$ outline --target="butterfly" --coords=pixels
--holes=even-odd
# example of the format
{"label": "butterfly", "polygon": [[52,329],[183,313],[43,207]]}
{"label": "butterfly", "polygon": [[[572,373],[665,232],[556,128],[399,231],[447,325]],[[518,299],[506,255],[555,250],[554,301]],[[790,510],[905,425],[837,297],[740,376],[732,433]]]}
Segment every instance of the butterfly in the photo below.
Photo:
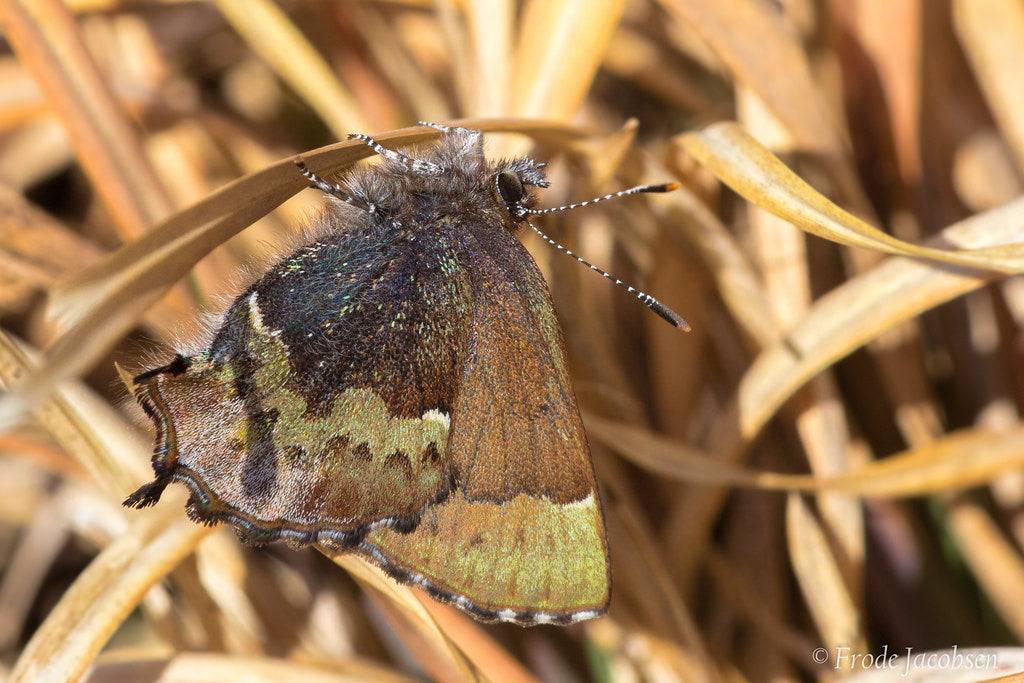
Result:
{"label": "butterfly", "polygon": [[297,169],[332,201],[311,238],[275,265],[230,304],[208,348],[133,377],[133,392],[157,428],[153,481],[127,497],[125,506],[155,505],[167,485],[177,480],[191,491],[186,512],[199,523],[230,523],[245,541],[259,544],[279,541],[359,553],[399,581],[416,586],[480,620],[521,624],[570,623],[601,616],[610,602],[610,565],[600,501],[586,438],[570,380],[562,335],[545,280],[515,234],[527,224],[553,246],[621,285],[675,327],[687,324],[653,297],[619,281],[553,241],[529,220],[532,216],[640,192],[665,192],[674,185],[643,186],[563,207],[536,210],[533,188],[548,187],[543,165],[525,157],[492,163],[485,156],[481,131],[422,122],[441,131],[441,142],[416,158],[385,148],[366,135],[350,135],[370,146],[384,159],[335,183],[315,175],[298,159]]}

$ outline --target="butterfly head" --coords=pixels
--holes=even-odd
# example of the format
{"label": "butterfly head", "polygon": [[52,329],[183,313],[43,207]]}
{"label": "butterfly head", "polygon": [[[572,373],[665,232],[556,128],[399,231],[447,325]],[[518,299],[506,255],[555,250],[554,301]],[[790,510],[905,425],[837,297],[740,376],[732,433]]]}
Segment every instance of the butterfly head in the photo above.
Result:
{"label": "butterfly head", "polygon": [[503,205],[514,220],[519,221],[525,219],[534,202],[534,197],[530,191],[531,187],[548,187],[549,183],[543,171],[546,163],[538,163],[527,157],[523,157],[499,165],[493,174],[493,187],[495,198]]}

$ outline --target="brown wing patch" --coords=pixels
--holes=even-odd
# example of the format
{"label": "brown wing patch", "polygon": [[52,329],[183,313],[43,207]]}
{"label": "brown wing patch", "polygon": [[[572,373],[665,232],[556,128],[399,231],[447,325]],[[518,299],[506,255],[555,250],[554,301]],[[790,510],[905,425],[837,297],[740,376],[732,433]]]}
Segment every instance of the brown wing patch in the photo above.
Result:
{"label": "brown wing patch", "polygon": [[178,373],[159,373],[140,381],[136,392],[162,425],[155,465],[165,480],[171,476],[185,482],[194,490],[193,512],[203,520],[226,518],[249,527],[309,534],[319,531],[328,540],[332,531],[364,533],[366,526],[383,521],[403,526],[415,523],[424,508],[449,494],[453,478],[445,463],[432,455],[446,447],[449,427],[446,414],[434,409],[417,418],[393,417],[383,399],[370,388],[349,388],[337,394],[326,415],[309,412],[304,398],[287,385],[288,353],[284,343],[261,322],[255,295],[249,300],[252,314],[246,350],[251,373],[241,379],[230,362],[215,362],[202,355],[187,360],[187,369]]}
{"label": "brown wing patch", "polygon": [[456,492],[426,510],[418,526],[404,534],[388,528],[371,531],[357,549],[398,579],[424,588],[435,598],[455,604],[480,619],[507,621],[521,624],[564,623],[596,617],[606,610],[610,588],[610,573],[602,515],[587,443],[566,368],[564,348],[548,290],[531,257],[511,234],[482,235],[472,256],[474,284],[470,346],[455,402],[446,456],[459,476]]}
{"label": "brown wing patch", "polygon": [[513,235],[505,233],[490,238],[475,261],[474,275],[478,280],[474,292],[471,350],[454,408],[448,454],[461,476],[463,490],[472,499],[503,501],[523,492],[561,503],[581,500],[594,492],[595,486],[589,450],[567,370],[564,347],[547,286],[531,257]]}

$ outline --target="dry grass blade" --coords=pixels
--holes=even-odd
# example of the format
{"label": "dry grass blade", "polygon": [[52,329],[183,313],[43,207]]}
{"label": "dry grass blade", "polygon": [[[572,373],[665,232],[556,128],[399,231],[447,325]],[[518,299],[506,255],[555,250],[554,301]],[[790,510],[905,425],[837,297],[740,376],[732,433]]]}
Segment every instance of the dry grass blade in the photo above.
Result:
{"label": "dry grass blade", "polygon": [[[999,275],[993,272],[972,272],[894,256],[868,272],[859,275],[817,300],[807,313],[789,332],[786,338],[765,349],[745,373],[732,400],[712,426],[708,449],[725,462],[736,462],[779,407],[810,379],[824,368],[887,331],[921,313],[978,288]],[[936,241],[966,248],[975,248],[1024,240],[1024,200],[1020,200],[948,227]],[[677,506],[672,515],[672,533],[689,552],[681,561],[684,574],[692,570],[722,500],[722,491],[697,492]]]}
{"label": "dry grass blade", "polygon": [[49,287],[58,276],[96,261],[102,252],[99,248],[27,202],[20,193],[0,185],[0,313],[12,311],[24,305],[33,291]]}
{"label": "dry grass blade", "polygon": [[748,200],[812,234],[844,244],[900,255],[919,257],[956,265],[977,267],[1014,273],[1024,270],[1024,243],[1004,244],[990,248],[954,251],[915,245],[895,238],[840,208],[815,190],[787,167],[776,157],[734,123],[719,123],[698,132],[678,137],[678,143],[726,184]]}
{"label": "dry grass blade", "polygon": [[791,135],[797,148],[808,151],[817,150],[832,154],[841,153],[841,146],[823,99],[813,79],[807,58],[791,26],[787,26],[777,9],[759,0],[733,0],[729,2],[706,2],[702,0],[660,0],[666,10],[686,27],[701,36],[732,73],[734,80],[755,92]]}
{"label": "dry grass blade", "polygon": [[[756,434],[780,405],[808,379],[833,362],[899,324],[1001,276],[993,271],[983,272],[937,266],[931,263],[896,257],[849,281],[817,300],[807,313],[789,332],[786,337],[761,353],[740,383],[736,399],[739,415],[739,432],[745,440]],[[932,243],[948,243],[966,250],[979,251],[992,245],[1024,241],[1024,200],[1018,200],[1003,207],[967,219],[946,229]]]}
{"label": "dry grass blade", "polygon": [[461,650],[440,627],[423,604],[430,598],[423,596],[407,586],[399,584],[390,578],[381,570],[365,560],[352,554],[344,554],[328,555],[334,562],[347,571],[360,583],[381,593],[399,610],[425,642],[429,643],[434,653],[439,656],[466,681],[486,680]]}
{"label": "dry grass blade", "polygon": [[197,545],[212,529],[195,525],[181,517],[180,504],[162,507],[138,523],[104,550],[74,582],[22,652],[10,678],[11,682],[46,680],[72,681],[81,677],[110,637],[140,601],[147,590],[161,579]]}
{"label": "dry grass blade", "polygon": [[844,647],[853,652],[867,652],[863,631],[863,624],[856,606],[844,581],[842,573],[836,563],[825,534],[805,502],[796,494],[791,494],[787,500],[786,519],[788,546],[793,568],[806,601],[827,649],[833,653]]}
{"label": "dry grass blade", "polygon": [[384,683],[411,683],[416,680],[375,664],[357,659],[321,667],[288,660],[263,657],[245,657],[208,653],[182,653],[168,659],[132,659],[108,661],[100,660],[85,679],[89,683],[116,683],[126,681],[141,683],[221,683],[228,680],[249,683],[358,683],[369,681]]}
{"label": "dry grass blade", "polygon": [[[0,186],[0,294],[0,430],[0,486],[0,678],[165,681],[249,680],[628,681],[784,681],[851,676],[839,653],[920,653],[956,644],[1024,641],[1024,105],[1015,71],[1024,54],[1023,0],[861,0],[379,0],[344,4],[285,0],[0,0]],[[528,391],[498,371],[490,412],[451,405],[450,436],[465,428],[468,409],[502,440],[512,415],[551,423],[551,397],[577,397],[600,489],[613,576],[609,615],[567,627],[488,624],[391,577],[360,553],[244,547],[226,521],[216,533],[187,524],[186,488],[170,486],[156,510],[127,511],[117,503],[151,477],[152,424],[115,381],[201,347],[244,346],[230,403],[253,382],[259,354],[215,317],[247,286],[269,287],[268,319],[288,342],[287,382],[312,407],[297,423],[256,396],[242,403],[261,434],[240,426],[226,439],[259,442],[223,480],[220,456],[199,474],[228,500],[241,484],[260,520],[327,514],[279,497],[283,460],[301,459],[329,479],[349,458],[282,443],[292,431],[337,432],[329,398],[357,373],[372,390],[437,345],[436,325],[412,323],[384,366],[327,358],[366,344],[365,322],[399,304],[433,320],[437,298],[404,290],[406,249],[414,283],[439,253],[432,241],[392,242],[388,226],[369,236],[373,259],[391,249],[381,280],[352,270],[353,296],[372,296],[379,308],[347,319],[345,339],[312,328],[337,315],[328,296],[292,301],[274,284],[283,268],[313,288],[329,271],[350,269],[348,224],[328,222],[334,204],[297,173],[296,154],[321,176],[359,176],[371,148],[346,136],[361,131],[415,156],[439,142],[439,130],[399,127],[419,119],[447,122],[455,114],[474,117],[453,123],[488,131],[486,157],[493,165],[524,153],[547,163],[547,189],[525,182],[537,208],[578,202],[588,207],[533,218],[562,247],[551,250],[525,225],[512,230],[528,251],[490,265],[488,241],[453,272],[458,282],[517,283],[532,255],[557,310],[530,296],[524,337],[496,349],[503,369],[528,374],[557,321],[571,378]],[[454,167],[433,197],[413,178],[373,204],[423,207],[404,227],[415,231],[507,217],[490,177],[453,196]],[[224,427],[219,405],[177,406],[155,428],[189,460],[195,434],[176,419],[187,411],[199,430]],[[376,502],[428,483],[393,453],[362,481]],[[531,468],[514,453],[497,454],[451,476],[502,480],[502,468]],[[417,378],[401,417],[426,416],[439,374],[432,369]],[[588,198],[674,178],[676,190],[589,206]],[[643,291],[692,320],[686,336],[643,307]],[[452,363],[473,366],[475,344],[445,331]],[[311,238],[324,241],[306,270],[283,267]],[[558,252],[570,249],[624,284],[626,291]],[[998,668],[974,677],[1024,670],[1005,649]],[[471,322],[484,312],[476,303],[447,313]],[[455,438],[437,463],[461,462]],[[326,361],[310,375],[307,346]]]}
{"label": "dry grass blade", "polygon": [[1018,169],[1024,172],[1024,91],[1020,83],[1020,49],[1024,42],[1024,5],[1013,0],[957,0],[953,3],[955,24],[959,37],[998,124],[1017,159]]}
{"label": "dry grass blade", "polygon": [[[238,179],[219,189],[201,201],[169,217],[148,234],[116,252],[97,266],[71,276],[58,285],[52,307],[59,317],[69,316],[82,302],[96,296],[96,292],[110,286],[123,271],[132,270],[155,254],[194,234],[201,233],[218,221],[226,221],[255,205],[265,213],[282,201],[277,198],[286,192],[288,197],[306,187],[306,181],[295,171],[294,156],[279,161],[266,168]],[[454,123],[491,132],[515,132],[554,142],[575,140],[583,137],[587,131],[578,127],[551,121],[508,118],[494,119],[462,119]],[[311,169],[322,174],[335,174],[359,160],[373,155],[372,151],[359,141],[344,141],[301,154],[302,158]],[[438,136],[438,131],[415,127],[374,134],[374,138],[383,144],[397,146],[414,144],[434,139]],[[179,279],[184,271],[177,270],[158,284]],[[204,242],[209,251],[223,242],[209,238]]]}
{"label": "dry grass blade", "polygon": [[330,128],[338,139],[344,139],[349,132],[370,128],[356,102],[339,81],[331,68],[279,7],[271,0],[216,0],[216,4],[229,22],[246,40],[251,48],[265,60],[299,94]]}
{"label": "dry grass blade", "polygon": [[124,237],[138,236],[168,213],[170,204],[155,174],[149,166],[136,133],[83,44],[72,16],[60,0],[13,0],[0,4],[0,16],[6,36],[14,46],[23,64],[31,71],[70,135],[79,160],[90,177]]}
{"label": "dry grass blade", "polygon": [[965,497],[960,497],[952,501],[949,511],[950,529],[975,577],[1008,627],[1018,639],[1024,639],[1024,562],[1019,548],[1008,541],[1000,528],[983,506]]}
{"label": "dry grass blade", "polygon": [[540,116],[561,119],[569,118],[575,113],[592,82],[625,6],[624,0],[531,0],[523,10],[522,26],[517,47],[512,110],[521,116]]}
{"label": "dry grass blade", "polygon": [[471,108],[473,114],[479,116],[496,116],[507,111],[508,84],[511,80],[512,58],[512,39],[514,31],[515,9],[512,0],[485,0],[480,2],[464,3],[464,9],[474,51],[476,69],[475,100]]}
{"label": "dry grass blade", "polygon": [[670,195],[670,200],[675,206],[666,205],[655,209],[662,217],[666,225],[678,233],[695,249],[714,278],[719,294],[738,325],[760,349],[778,339],[779,333],[764,291],[763,284],[734,237],[708,207],[685,185]]}
{"label": "dry grass blade", "polygon": [[[306,186],[306,180],[297,172],[292,159],[287,159],[233,182],[191,207],[175,214],[139,240],[126,246],[98,265],[72,277],[63,289],[56,290],[52,305],[68,327],[48,351],[42,368],[8,395],[0,397],[0,430],[42,400],[56,384],[84,372],[136,323],[146,309],[205,255]],[[549,140],[576,139],[583,134],[578,128],[553,122],[495,119],[482,121],[468,120],[460,123],[489,131],[519,132]],[[327,176],[373,153],[368,147],[357,141],[344,141],[301,155],[311,169]],[[415,127],[375,136],[383,144],[410,144],[436,138],[437,131]]]}
{"label": "dry grass blade", "polygon": [[474,622],[463,613],[452,607],[433,600],[423,600],[422,604],[432,616],[440,629],[472,662],[480,672],[484,672],[492,680],[514,683],[537,683],[538,679],[520,663],[495,639],[490,636],[484,627]]}
{"label": "dry grass blade", "polygon": [[[67,384],[58,388],[54,395],[35,410],[34,418],[82,467],[112,497],[119,498],[148,478],[147,450],[130,426],[107,404],[85,387],[77,384]],[[32,358],[36,354],[0,330],[0,387],[9,387],[31,373],[36,366]]]}
{"label": "dry grass blade", "polygon": [[1001,474],[1018,470],[1024,463],[1024,429],[1001,432],[982,430],[963,430],[912,450],[867,463],[845,473],[829,476],[817,476],[754,471],[726,464],[677,442],[657,435],[645,429],[588,415],[586,421],[588,432],[635,464],[657,474],[684,482],[788,492],[839,492],[862,497],[897,497],[916,496],[963,489],[983,485]]}

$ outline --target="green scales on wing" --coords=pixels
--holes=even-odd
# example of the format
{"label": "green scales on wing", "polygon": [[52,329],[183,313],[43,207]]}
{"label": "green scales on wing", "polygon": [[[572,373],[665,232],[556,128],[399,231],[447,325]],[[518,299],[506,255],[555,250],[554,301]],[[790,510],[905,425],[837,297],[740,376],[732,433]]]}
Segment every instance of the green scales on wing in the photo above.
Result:
{"label": "green scales on wing", "polygon": [[384,236],[378,226],[357,228],[324,237],[289,256],[234,302],[208,351],[138,377],[136,393],[158,423],[157,482],[139,491],[134,502],[151,503],[170,479],[181,480],[191,488],[190,513],[200,521],[231,521],[249,540],[328,544],[361,552],[394,575],[484,618],[526,622],[600,613],[608,602],[609,580],[603,526],[587,445],[566,368],[562,339],[547,288],[532,259],[513,234],[483,220],[468,223],[444,216],[412,230],[395,223]]}

